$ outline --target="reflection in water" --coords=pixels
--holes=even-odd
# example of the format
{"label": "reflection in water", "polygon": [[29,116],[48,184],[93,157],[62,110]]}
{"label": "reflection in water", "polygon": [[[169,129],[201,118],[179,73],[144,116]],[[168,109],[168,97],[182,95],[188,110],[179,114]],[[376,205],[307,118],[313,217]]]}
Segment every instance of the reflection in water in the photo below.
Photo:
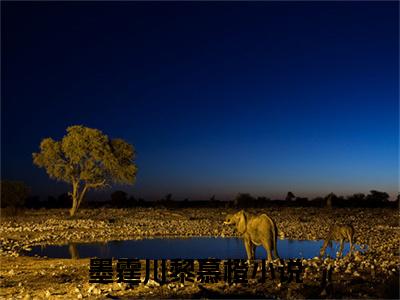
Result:
{"label": "reflection in water", "polygon": [[[73,243],[63,246],[40,246],[32,247],[32,251],[26,254],[32,256],[37,255],[52,258],[70,258],[75,259],[93,257],[114,258],[167,259],[180,258],[193,259],[197,259],[213,257],[222,259],[231,258],[247,258],[242,239],[236,238],[198,238],[175,239],[163,238],[136,240],[103,242],[104,243]],[[292,258],[312,258],[319,255],[319,251],[322,245],[323,241],[286,240],[278,240],[278,252],[281,258],[285,259]],[[333,247],[327,249],[326,254],[334,258],[338,249],[339,244],[334,242]],[[266,252],[261,246],[256,248],[256,259],[266,258]],[[347,242],[344,248],[343,255],[347,254],[349,250],[349,245]],[[356,245],[355,249],[359,251],[360,247]]]}
{"label": "reflection in water", "polygon": [[72,259],[79,259],[79,253],[77,247],[78,246],[74,243],[70,243],[68,246],[69,252]]}

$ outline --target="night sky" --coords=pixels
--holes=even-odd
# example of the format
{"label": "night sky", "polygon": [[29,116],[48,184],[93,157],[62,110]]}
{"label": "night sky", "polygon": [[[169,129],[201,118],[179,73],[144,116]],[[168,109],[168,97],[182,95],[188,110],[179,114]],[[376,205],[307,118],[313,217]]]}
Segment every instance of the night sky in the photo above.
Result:
{"label": "night sky", "polygon": [[275,198],[284,198],[288,190],[299,196],[313,197],[331,192],[343,195],[375,189],[388,192],[392,198],[398,193],[399,75],[399,6],[398,2],[310,2],[306,3],[280,2],[209,3],[205,2],[156,3],[132,2],[106,3],[2,2],[2,129],[2,179],[21,180],[30,186],[33,194],[56,195],[69,190],[70,186],[50,180],[44,170],[32,165],[32,152],[37,152],[41,139],[47,137],[61,139],[67,126],[79,124],[100,129],[112,138],[121,137],[136,147],[139,172],[134,187],[113,187],[146,199],[158,199],[171,192],[175,199],[209,199],[214,193],[217,199],[227,200],[240,192]]}

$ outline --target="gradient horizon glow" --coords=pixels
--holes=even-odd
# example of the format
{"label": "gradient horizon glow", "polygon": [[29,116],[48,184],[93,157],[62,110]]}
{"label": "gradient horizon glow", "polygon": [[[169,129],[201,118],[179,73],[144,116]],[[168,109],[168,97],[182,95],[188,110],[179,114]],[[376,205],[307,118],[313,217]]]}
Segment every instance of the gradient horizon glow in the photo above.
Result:
{"label": "gradient horizon glow", "polygon": [[288,191],[303,197],[323,196],[331,192],[341,195],[378,190],[388,192],[393,200],[399,191],[399,102],[399,2],[218,2],[145,3],[141,2],[2,2],[2,179],[21,180],[30,186],[33,194],[56,195],[69,190],[70,186],[50,180],[44,170],[33,166],[31,154],[38,150],[40,141],[46,137],[61,139],[67,126],[79,124],[99,129],[112,138],[121,137],[136,147],[139,172],[134,187],[113,187],[146,199],[159,199],[169,192],[176,199],[208,199],[213,195],[222,200],[229,199],[239,192],[282,199]]}

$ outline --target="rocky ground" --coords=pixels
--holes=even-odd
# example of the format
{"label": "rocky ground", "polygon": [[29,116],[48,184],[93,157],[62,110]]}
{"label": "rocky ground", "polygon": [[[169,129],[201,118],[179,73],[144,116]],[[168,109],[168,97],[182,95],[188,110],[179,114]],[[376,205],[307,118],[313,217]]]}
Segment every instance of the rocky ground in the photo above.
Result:
{"label": "rocky ground", "polygon": [[[50,210],[26,211],[14,217],[1,216],[0,273],[0,297],[12,299],[51,298],[83,298],[87,297],[106,298],[232,298],[236,297],[253,298],[398,298],[400,261],[399,254],[400,239],[399,212],[394,209],[335,209],[331,211],[317,208],[286,208],[252,209],[252,213],[267,213],[277,222],[280,238],[299,239],[323,239],[333,221],[346,223],[351,222],[355,228],[357,243],[368,245],[368,251],[339,259],[309,259],[302,262],[305,269],[303,276],[303,283],[281,283],[277,280],[267,280],[263,285],[252,281],[246,286],[236,285],[230,286],[224,283],[212,284],[194,284],[182,286],[175,284],[159,285],[153,281],[146,285],[132,288],[124,284],[88,284],[89,259],[51,259],[22,256],[23,251],[28,251],[33,245],[46,245],[65,244],[69,242],[85,242],[136,239],[151,237],[236,236],[233,228],[222,225],[226,213],[233,213],[237,210],[215,209],[182,209],[172,210],[160,208],[137,208],[135,209],[109,209],[81,210],[75,218],[69,218],[67,210]],[[325,287],[320,287],[322,270],[329,265],[333,268],[332,283]]]}

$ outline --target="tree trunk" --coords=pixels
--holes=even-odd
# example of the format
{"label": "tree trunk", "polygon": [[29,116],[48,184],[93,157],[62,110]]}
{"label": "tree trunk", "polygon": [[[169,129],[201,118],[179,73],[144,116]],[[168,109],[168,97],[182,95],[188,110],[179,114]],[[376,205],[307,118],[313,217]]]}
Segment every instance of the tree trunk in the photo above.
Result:
{"label": "tree trunk", "polygon": [[70,215],[72,218],[75,214],[78,208],[78,200],[73,194],[73,204],[71,209],[70,210]]}
{"label": "tree trunk", "polygon": [[72,181],[73,189],[72,196],[73,204],[71,209],[70,210],[70,216],[73,217],[78,209],[83,199],[86,192],[90,189],[106,186],[105,182],[107,181],[106,180],[96,183],[90,183],[92,184],[87,183],[86,182],[80,192],[79,181],[80,183],[79,179],[78,181],[73,179]]}
{"label": "tree trunk", "polygon": [[86,192],[88,188],[88,187],[89,186],[85,185],[80,194],[78,198],[77,206],[77,210],[78,209],[81,203]]}
{"label": "tree trunk", "polygon": [[69,252],[72,259],[79,259],[79,253],[77,249],[77,245],[73,243],[72,243],[70,244],[69,245]]}
{"label": "tree trunk", "polygon": [[72,208],[70,210],[70,215],[72,218],[75,214],[77,210],[79,205],[78,200],[78,189],[79,187],[77,182],[73,182],[73,186],[72,199],[73,203],[72,204]]}
{"label": "tree trunk", "polygon": [[82,201],[85,194],[88,189],[88,187],[86,184],[84,187],[81,191],[80,193],[79,190],[79,185],[74,183],[73,186],[73,191],[72,195],[73,205],[71,209],[70,210],[70,216],[73,217],[78,209]]}

